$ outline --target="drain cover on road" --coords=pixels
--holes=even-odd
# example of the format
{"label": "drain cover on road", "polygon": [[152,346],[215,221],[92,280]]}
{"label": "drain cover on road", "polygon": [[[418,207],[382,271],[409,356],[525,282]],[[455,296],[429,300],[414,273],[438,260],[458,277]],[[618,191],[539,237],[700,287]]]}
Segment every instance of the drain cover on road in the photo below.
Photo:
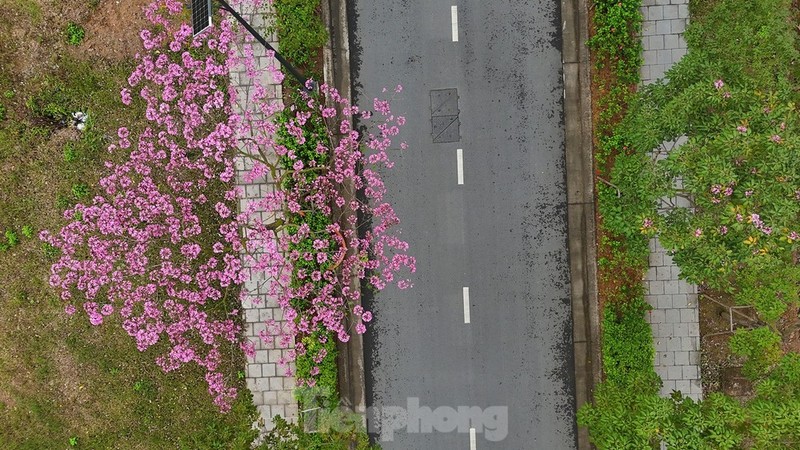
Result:
{"label": "drain cover on road", "polygon": [[458,98],[457,89],[443,89],[430,91],[431,105],[431,118],[433,143],[439,143],[456,142],[460,140]]}

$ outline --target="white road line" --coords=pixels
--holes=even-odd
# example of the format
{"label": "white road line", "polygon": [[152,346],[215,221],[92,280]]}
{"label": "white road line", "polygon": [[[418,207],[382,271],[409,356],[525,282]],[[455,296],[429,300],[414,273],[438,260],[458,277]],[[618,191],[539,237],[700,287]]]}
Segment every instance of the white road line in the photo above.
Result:
{"label": "white road line", "polygon": [[476,429],[474,428],[470,428],[469,432],[470,436],[470,450],[475,450],[477,449],[476,438]]}
{"label": "white road line", "polygon": [[452,36],[452,42],[458,42],[458,25],[457,6],[453,5],[451,8],[451,14]]}
{"label": "white road line", "polygon": [[457,151],[457,177],[458,185],[464,185],[463,160],[463,150],[459,148]]}
{"label": "white road line", "polygon": [[469,291],[469,287],[463,287],[462,290],[463,296],[464,318],[464,323],[469,325],[470,321],[470,312]]}

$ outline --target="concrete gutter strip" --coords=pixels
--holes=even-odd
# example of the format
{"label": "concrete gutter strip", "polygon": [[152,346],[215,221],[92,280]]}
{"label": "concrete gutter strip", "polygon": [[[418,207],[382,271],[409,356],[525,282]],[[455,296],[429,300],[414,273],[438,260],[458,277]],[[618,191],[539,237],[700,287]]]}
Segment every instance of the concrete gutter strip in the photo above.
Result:
{"label": "concrete gutter strip", "polygon": [[[329,31],[329,39],[323,50],[324,65],[323,70],[325,83],[336,88],[342,97],[349,99],[354,102],[352,98],[349,51],[349,35],[346,0],[323,0],[322,5],[323,20]],[[338,343],[339,388],[342,405],[351,408],[353,412],[361,414],[364,425],[366,425],[366,410],[363,335],[352,333],[350,339],[347,343]],[[358,279],[353,279],[349,288],[360,291],[360,283]],[[350,310],[348,317],[352,329],[357,321]]]}
{"label": "concrete gutter strip", "polygon": [[[572,302],[576,410],[591,400],[594,386],[600,381],[601,371],[599,340],[599,318],[597,302],[596,244],[591,108],[590,71],[589,53],[586,44],[588,37],[588,11],[587,0],[562,0],[562,41],[563,69],[565,96],[564,103],[565,137],[568,201],[568,225]],[[582,450],[591,448],[587,428],[580,427],[577,434],[578,448]]]}

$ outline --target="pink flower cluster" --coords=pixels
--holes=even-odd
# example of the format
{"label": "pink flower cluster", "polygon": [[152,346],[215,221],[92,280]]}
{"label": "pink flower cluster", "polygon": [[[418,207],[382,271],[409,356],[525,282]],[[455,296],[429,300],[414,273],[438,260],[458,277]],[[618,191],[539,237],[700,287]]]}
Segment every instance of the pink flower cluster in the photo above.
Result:
{"label": "pink flower cluster", "polygon": [[[333,88],[323,84],[320,88],[328,102],[312,96],[304,97],[306,108],[294,108],[282,131],[304,143],[304,126],[313,113],[324,119],[329,133],[315,149],[331,157],[326,167],[314,167],[315,161],[303,161],[291,150],[274,141],[275,125],[247,129],[248,135],[255,135],[253,142],[263,142],[275,150],[275,156],[288,159],[287,170],[277,169],[276,177],[291,177],[291,188],[268,195],[258,202],[252,202],[246,214],[250,216],[258,211],[283,211],[285,216],[321,212],[334,222],[322,233],[314,234],[306,223],[293,232],[285,233],[272,229],[256,218],[248,234],[249,245],[258,242],[253,248],[270,249],[249,262],[256,267],[271,268],[270,293],[278,298],[286,322],[281,329],[275,322],[268,323],[268,331],[262,334],[263,339],[279,338],[282,347],[294,343],[295,349],[286,363],[301,355],[307,355],[319,364],[320,354],[311,355],[301,342],[319,329],[326,330],[342,342],[347,342],[353,332],[363,334],[367,323],[372,320],[372,313],[359,306],[360,291],[351,287],[352,280],[365,280],[379,291],[392,282],[401,288],[411,287],[410,280],[396,277],[399,271],[415,272],[415,259],[407,254],[409,246],[395,234],[395,226],[400,222],[391,205],[382,199],[386,190],[379,171],[393,167],[387,152],[405,119],[391,113],[388,101],[374,100],[375,112],[366,112],[352,105]],[[363,135],[352,127],[352,116],[369,117],[374,131]],[[268,167],[276,167],[277,162],[256,161],[248,179],[257,179],[265,174]],[[290,275],[301,261],[317,263],[318,270],[297,269],[295,287],[289,287]],[[373,226],[359,235],[360,216],[371,218]],[[289,250],[305,240],[313,243],[309,251]],[[313,385],[318,367],[312,367],[311,378],[297,382]],[[355,323],[349,323],[347,314],[352,311]],[[356,192],[364,193],[364,200],[359,200]],[[306,177],[311,170],[316,176]],[[258,130],[267,132],[259,136]]]}
{"label": "pink flower cluster", "polygon": [[[233,186],[233,152],[238,118],[230,112],[230,105],[220,87],[229,74],[228,55],[234,35],[227,23],[195,39],[189,26],[185,24],[174,25],[171,17],[182,11],[182,1],[162,0],[152,3],[145,12],[155,31],[143,30],[141,36],[146,52],[138,57],[138,64],[128,79],[130,87],[121,90],[121,102],[129,106],[137,96],[145,101],[148,126],[135,138],[125,126],[118,130],[118,139],[108,150],[125,149],[130,153],[119,163],[106,162],[108,174],[99,181],[100,193],[87,204],[79,204],[63,213],[68,222],[58,233],[43,232],[40,239],[62,250],[60,258],[51,267],[50,284],[59,290],[68,314],[82,308],[93,325],[100,325],[110,314],[117,312],[127,333],[134,338],[140,352],[164,342],[168,344],[155,361],[167,372],[191,362],[207,370],[206,381],[217,405],[225,411],[236,394],[221,370],[222,351],[232,344],[242,345],[237,312],[209,306],[224,299],[231,288],[240,285],[248,278],[237,253],[245,247],[239,235],[239,218],[231,215],[238,195]],[[217,51],[196,53],[209,55],[197,58],[191,50],[207,46],[212,39]],[[228,191],[213,205],[205,201],[208,191]],[[217,229],[208,229],[208,218],[222,225]]]}
{"label": "pink flower cluster", "polygon": [[[401,271],[415,272],[415,259],[407,254],[408,244],[393,231],[399,220],[390,204],[382,199],[386,191],[379,171],[393,167],[387,152],[405,119],[392,114],[387,100],[374,100],[375,131],[363,135],[352,127],[352,116],[367,121],[374,113],[359,110],[327,85],[320,88],[327,100],[309,97],[306,112],[296,110],[284,130],[300,139],[312,113],[324,118],[329,133],[316,150],[329,156],[327,167],[316,167],[274,142],[278,127],[271,118],[282,106],[269,100],[272,90],[265,84],[252,47],[248,42],[240,52],[235,45],[236,32],[227,21],[195,38],[187,23],[175,24],[184,4],[176,0],[156,0],[144,11],[152,27],[140,33],[145,50],[120,94],[123,105],[144,101],[148,126],[137,135],[126,127],[119,128],[117,142],[109,146],[109,152],[127,151],[121,162],[106,162],[107,174],[99,182],[100,191],[88,204],[79,204],[63,213],[67,222],[58,233],[43,232],[39,238],[61,250],[61,256],[51,267],[50,284],[59,291],[69,315],[82,309],[95,326],[116,312],[141,351],[158,347],[157,364],[169,372],[191,362],[204,368],[210,393],[221,410],[228,410],[237,390],[230,385],[234,374],[222,372],[224,352],[234,344],[252,356],[254,347],[242,337],[238,308],[224,311],[231,291],[239,288],[242,300],[251,296],[244,282],[259,277],[283,309],[286,323],[278,335],[264,334],[263,339],[280,339],[283,345],[296,343],[295,357],[306,353],[302,339],[323,328],[345,343],[353,333],[364,333],[373,314],[357,305],[361,296],[352,281],[365,279],[378,291],[393,282],[401,288],[411,287],[410,280],[396,276]],[[292,188],[266,193],[259,199],[244,200],[234,184],[236,154],[248,156],[243,181],[293,179]],[[288,233],[282,215],[324,213],[333,223],[321,234],[314,234],[307,225]],[[242,67],[253,82],[245,108],[234,107],[243,96],[234,83],[224,92],[230,70]],[[312,251],[290,251],[293,245],[308,237],[313,240]],[[298,261],[315,262],[322,270],[293,270]],[[371,218],[373,229],[358,233],[362,216]],[[273,80],[283,76],[275,66],[265,68]],[[292,160],[291,169],[281,169],[280,158]],[[326,354],[309,355],[318,365]],[[307,182],[308,171],[318,174]],[[319,369],[311,371],[310,385]],[[261,2],[244,0],[239,5]]]}

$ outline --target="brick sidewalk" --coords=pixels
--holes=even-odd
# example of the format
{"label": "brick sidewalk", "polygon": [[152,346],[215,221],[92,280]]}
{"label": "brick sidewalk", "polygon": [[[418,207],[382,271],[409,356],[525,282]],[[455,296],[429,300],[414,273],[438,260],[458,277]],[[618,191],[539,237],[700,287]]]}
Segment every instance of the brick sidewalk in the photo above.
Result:
{"label": "brick sidewalk", "polygon": [[[681,391],[684,395],[696,399],[702,398],[702,388],[699,369],[700,347],[697,288],[679,279],[679,269],[657,240],[650,240],[650,269],[645,278],[647,293],[646,299],[653,308],[647,317],[652,328],[656,353],[655,362],[656,373],[663,379],[661,394],[666,397],[674,390]],[[686,44],[682,36],[688,20],[688,0],[643,0],[641,11],[644,17],[642,34],[644,63],[641,70],[642,81],[645,85],[663,77],[666,70],[686,54]]]}
{"label": "brick sidewalk", "polygon": [[[283,369],[277,362],[280,358],[285,357],[290,348],[277,347],[278,343],[263,343],[258,334],[266,328],[265,321],[273,319],[280,323],[283,318],[282,311],[275,299],[266,294],[267,286],[263,283],[264,279],[254,276],[245,283],[245,288],[256,297],[256,301],[243,301],[246,338],[255,343],[256,357],[246,366],[246,383],[253,395],[253,401],[264,421],[262,432],[271,430],[273,426],[272,418],[277,415],[294,421],[298,414],[298,405],[292,394],[295,384],[294,377],[286,376]],[[240,201],[240,207],[243,211],[250,199],[256,199],[275,188],[273,180],[267,179],[260,182],[248,183],[243,182],[243,174],[251,167],[249,159],[240,157],[236,159],[237,183],[244,190],[245,198]],[[249,97],[253,87],[243,67],[231,71],[231,82],[239,87],[240,97],[236,106],[239,113],[243,110],[253,110]],[[272,80],[268,71],[264,71],[264,75],[271,78],[260,81],[270,90],[269,101],[280,104],[282,100],[281,85]],[[267,58],[263,47],[255,42],[253,47],[257,63],[256,69],[261,69],[278,63],[272,58]],[[257,31],[264,33],[266,29],[263,12],[240,13]],[[265,36],[276,49],[277,45],[275,36]]]}

